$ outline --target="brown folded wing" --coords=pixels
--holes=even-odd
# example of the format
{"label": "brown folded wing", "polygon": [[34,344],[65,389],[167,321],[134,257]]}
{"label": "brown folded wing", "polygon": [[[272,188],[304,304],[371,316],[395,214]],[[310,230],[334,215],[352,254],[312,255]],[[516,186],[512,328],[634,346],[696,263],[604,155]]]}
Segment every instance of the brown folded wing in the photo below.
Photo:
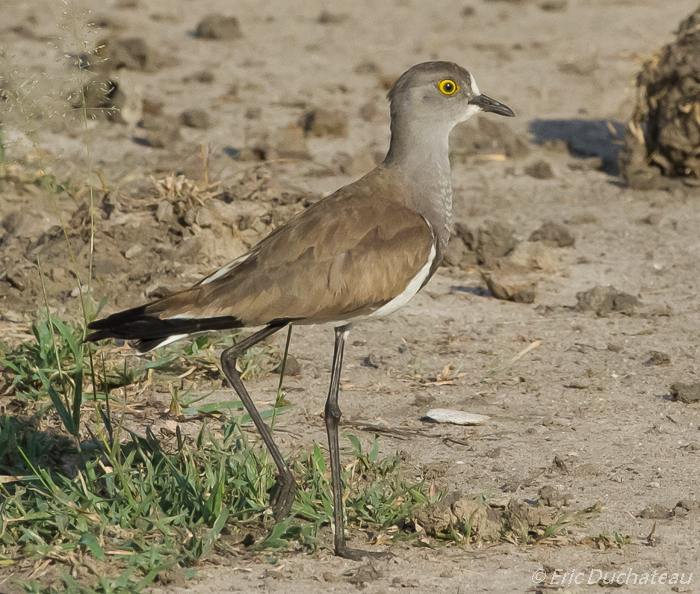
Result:
{"label": "brown folded wing", "polygon": [[261,326],[276,320],[292,320],[301,323],[319,323],[347,319],[371,313],[399,295],[428,262],[434,241],[431,229],[423,217],[395,201],[382,199],[360,180],[302,212],[255,246],[247,256],[234,263],[219,277],[216,272],[188,290],[147,306],[144,314],[164,318],[204,318],[232,315],[245,326]]}

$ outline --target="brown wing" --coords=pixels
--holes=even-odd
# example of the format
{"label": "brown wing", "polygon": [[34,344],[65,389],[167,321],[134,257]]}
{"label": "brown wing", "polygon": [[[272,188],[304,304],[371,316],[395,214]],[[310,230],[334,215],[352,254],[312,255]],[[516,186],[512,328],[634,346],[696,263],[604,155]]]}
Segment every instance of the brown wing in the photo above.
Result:
{"label": "brown wing", "polygon": [[247,326],[262,326],[272,321],[286,319],[317,323],[349,318],[374,311],[401,293],[428,261],[433,243],[432,231],[423,217],[397,202],[385,200],[374,192],[378,188],[369,180],[360,180],[297,215],[258,244],[220,277],[210,280],[216,273],[188,290],[148,306],[145,313],[162,318],[176,316],[202,318],[231,315]]}

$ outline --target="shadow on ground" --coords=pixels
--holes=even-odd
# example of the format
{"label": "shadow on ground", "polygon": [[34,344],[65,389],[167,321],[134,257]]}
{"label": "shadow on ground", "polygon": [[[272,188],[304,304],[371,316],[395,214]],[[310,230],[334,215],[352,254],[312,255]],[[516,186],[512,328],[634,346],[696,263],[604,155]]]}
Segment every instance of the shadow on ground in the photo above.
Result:
{"label": "shadow on ground", "polygon": [[619,172],[617,161],[618,155],[624,135],[624,124],[607,120],[564,119],[546,120],[539,119],[533,121],[530,127],[530,131],[534,136],[533,143],[542,144],[549,141],[564,141],[567,145],[571,156],[582,158],[598,157],[603,160],[602,170],[608,174],[617,176]]}

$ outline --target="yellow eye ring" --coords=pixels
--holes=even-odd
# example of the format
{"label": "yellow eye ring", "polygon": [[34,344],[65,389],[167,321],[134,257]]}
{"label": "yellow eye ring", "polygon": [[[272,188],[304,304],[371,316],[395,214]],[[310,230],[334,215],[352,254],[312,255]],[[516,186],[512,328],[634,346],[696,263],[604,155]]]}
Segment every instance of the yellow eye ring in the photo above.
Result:
{"label": "yellow eye ring", "polygon": [[444,79],[438,83],[438,89],[445,95],[449,96],[454,94],[460,89],[456,82],[450,79]]}

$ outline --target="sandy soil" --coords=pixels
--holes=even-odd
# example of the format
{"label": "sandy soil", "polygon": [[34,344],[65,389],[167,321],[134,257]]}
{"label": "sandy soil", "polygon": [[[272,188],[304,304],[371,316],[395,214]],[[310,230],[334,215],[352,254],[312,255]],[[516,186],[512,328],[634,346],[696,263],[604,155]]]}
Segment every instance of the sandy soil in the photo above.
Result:
{"label": "sandy soil", "polygon": [[[62,56],[84,52],[100,39],[142,37],[149,46],[146,70],[123,69],[112,74],[127,98],[147,99],[145,127],[99,119],[88,123],[92,164],[110,188],[98,224],[94,297],[109,296],[108,311],[140,303],[167,286],[184,287],[232,258],[297,209],[366,172],[388,144],[387,84],[410,65],[430,59],[450,59],[470,69],[483,92],[511,106],[518,115],[498,142],[525,136],[530,143],[517,155],[505,157],[501,145],[454,159],[455,221],[477,230],[492,219],[512,226],[521,245],[546,220],[562,224],[576,240],[573,247],[546,246],[527,262],[527,277],[537,284],[534,304],[494,299],[468,255],[441,271],[409,305],[390,318],[354,329],[346,356],[342,405],[346,427],[383,420],[389,428],[426,429],[410,441],[387,435],[379,438],[383,453],[405,450],[409,464],[441,466],[440,486],[468,494],[489,493],[496,504],[514,497],[533,501],[544,484],[570,494],[570,506],[581,508],[600,500],[605,510],[580,535],[618,532],[633,537],[621,550],[578,545],[555,547],[390,548],[395,556],[363,574],[367,593],[405,587],[417,592],[519,592],[534,589],[533,572],[549,572],[542,591],[557,591],[552,572],[582,572],[583,585],[565,584],[568,591],[589,591],[588,578],[603,573],[693,573],[691,584],[626,585],[641,592],[700,592],[699,511],[658,520],[639,516],[655,503],[672,510],[680,500],[699,501],[700,405],[671,401],[670,384],[697,382],[700,190],[677,182],[664,190],[632,191],[616,177],[615,157],[622,125],[634,108],[633,78],[642,58],[673,39],[673,30],[698,4],[692,0],[611,0],[419,2],[415,0],[341,2],[265,0],[86,3],[5,0],[0,8],[0,32],[5,88],[23,88],[24,98],[3,114],[9,156],[24,160],[36,141],[56,178],[85,180],[86,160],[83,124],[65,98],[78,88],[79,73]],[[69,221],[86,196],[62,194],[57,204],[26,184],[5,185],[0,196],[1,316],[21,325],[40,300],[34,253],[42,258],[51,305],[61,314],[78,311],[64,243],[50,232],[60,217]],[[276,565],[233,558],[202,568],[186,589],[193,592],[340,592],[354,589],[359,565],[324,553],[281,556]],[[291,346],[303,370],[287,384],[296,409],[278,422],[294,436],[281,440],[285,450],[325,440],[322,412],[332,348],[332,331],[320,328],[297,328]],[[163,199],[149,179],[179,172],[204,187],[200,144],[207,146],[209,180],[222,182],[227,194],[207,199],[208,215],[183,226],[172,213],[156,211]],[[577,309],[577,292],[608,285],[639,298],[632,312],[603,315]],[[233,41],[197,39],[193,33],[199,20],[214,11],[237,16],[243,37]],[[347,134],[302,137],[296,125],[306,110],[322,107],[347,124]],[[427,426],[420,419],[432,407],[453,408],[491,416],[483,427]],[[450,385],[422,384],[412,377],[417,369],[434,378],[448,363],[466,374]],[[202,108],[211,120],[206,129],[178,125],[183,110]],[[72,225],[79,264],[85,262],[84,220]],[[542,344],[493,376],[488,374],[538,339]],[[272,390],[273,378],[251,384],[263,396]],[[165,149],[147,145],[158,144],[151,129],[166,137]],[[83,24],[93,19],[104,23],[98,32]],[[236,160],[263,153],[268,162]],[[656,522],[654,547],[645,540]],[[296,151],[308,151],[308,158],[288,159]],[[364,534],[354,532],[353,542],[362,546]],[[378,367],[362,365],[370,353]]]}

